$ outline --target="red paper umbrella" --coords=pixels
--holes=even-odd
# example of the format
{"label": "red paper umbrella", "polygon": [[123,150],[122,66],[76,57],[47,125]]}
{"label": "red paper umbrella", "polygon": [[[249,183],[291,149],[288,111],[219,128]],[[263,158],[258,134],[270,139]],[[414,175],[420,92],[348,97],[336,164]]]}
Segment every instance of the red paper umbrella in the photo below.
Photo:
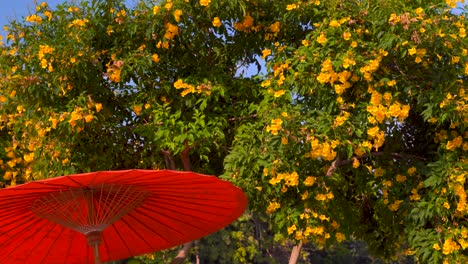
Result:
{"label": "red paper umbrella", "polygon": [[168,248],[203,237],[220,229],[237,219],[243,212],[247,204],[247,199],[241,190],[230,183],[214,177],[190,172],[139,170],[127,170],[125,171],[105,171],[72,175],[32,182],[17,186],[0,190],[0,263],[95,263],[126,258]]}

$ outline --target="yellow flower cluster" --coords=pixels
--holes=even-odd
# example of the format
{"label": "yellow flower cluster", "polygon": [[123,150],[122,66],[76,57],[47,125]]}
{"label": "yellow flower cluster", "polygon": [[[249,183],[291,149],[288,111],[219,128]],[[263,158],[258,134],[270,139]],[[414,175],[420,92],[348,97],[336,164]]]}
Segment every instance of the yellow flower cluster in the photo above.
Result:
{"label": "yellow flower cluster", "polygon": [[[75,127],[77,124],[77,122],[82,120],[86,122],[87,123],[92,122],[93,118],[94,120],[94,115],[88,110],[81,107],[75,107],[73,111],[71,113],[68,121],[71,127]],[[78,130],[78,132],[82,130],[83,129],[79,127]]]}
{"label": "yellow flower cluster", "polygon": [[380,130],[378,126],[375,126],[367,130],[367,134],[370,140],[373,140],[373,147],[377,150],[384,144],[385,138],[385,132]]}
{"label": "yellow flower cluster", "polygon": [[251,30],[257,30],[254,26],[254,19],[248,13],[243,19],[243,21],[234,23],[234,27],[237,31],[241,31],[248,32]]}
{"label": "yellow flower cluster", "polygon": [[445,255],[447,255],[459,250],[460,246],[454,241],[450,238],[448,239],[446,239],[443,245],[442,252]]}
{"label": "yellow flower cluster", "polygon": [[208,6],[210,4],[211,0],[200,0],[199,2],[201,6]]}
{"label": "yellow flower cluster", "polygon": [[289,69],[289,63],[286,62],[286,63],[281,64],[277,63],[272,67],[274,76],[278,78],[277,82],[278,86],[281,86],[283,83],[285,79],[284,72]]}
{"label": "yellow flower cluster", "polygon": [[[399,121],[402,121],[407,118],[409,114],[410,106],[408,105],[402,105],[397,101],[392,102],[392,97],[390,93],[385,93],[384,96],[375,90],[370,88],[371,97],[370,102],[366,109],[371,115],[368,119],[371,124],[379,123],[383,123],[387,118],[398,118]],[[386,101],[381,102],[383,98]]]}
{"label": "yellow flower cluster", "polygon": [[178,26],[172,24],[168,22],[165,24],[166,30],[164,36],[166,39],[171,40],[177,35],[178,35]]}
{"label": "yellow flower cluster", "polygon": [[373,78],[372,74],[379,69],[381,60],[382,60],[382,56],[378,56],[376,59],[370,60],[369,60],[365,66],[361,67],[359,71],[360,71],[363,76],[364,79],[368,81],[372,81],[373,79]]}
{"label": "yellow flower cluster", "polygon": [[107,67],[107,74],[106,74],[110,81],[117,83],[120,82],[121,78],[121,71],[122,67],[124,64],[124,62],[120,60],[116,61],[114,61],[111,66],[111,62],[110,62],[106,65]]}
{"label": "yellow flower cluster", "polygon": [[270,184],[274,186],[284,181],[284,182],[282,190],[284,192],[286,192],[288,187],[295,186],[297,186],[299,183],[299,175],[297,174],[298,173],[294,171],[291,173],[280,173],[276,175],[276,177],[271,178],[269,181]]}
{"label": "yellow flower cluster", "polygon": [[458,201],[456,210],[458,214],[462,215],[466,214],[467,207],[466,206],[467,200],[466,202],[467,196],[467,195],[463,185],[461,184],[457,184],[454,189],[455,191],[455,193],[458,197]]}
{"label": "yellow flower cluster", "polygon": [[395,201],[390,205],[388,207],[391,211],[395,211],[394,212],[398,210],[400,206],[403,201],[401,200],[397,200]]}
{"label": "yellow flower cluster", "polygon": [[454,140],[448,141],[447,140],[446,149],[449,151],[453,150],[462,146],[463,141],[462,136],[458,136],[453,139]]}
{"label": "yellow flower cluster", "polygon": [[269,205],[266,210],[266,214],[270,214],[274,212],[281,207],[280,203],[276,202],[270,202]]}
{"label": "yellow flower cluster", "polygon": [[204,83],[201,84],[196,87],[190,84],[182,82],[184,81],[180,79],[179,79],[172,85],[177,89],[185,89],[181,92],[181,96],[184,97],[188,94],[193,93],[197,93],[199,94],[203,92],[208,95],[210,95],[212,87],[211,83],[206,84]]}
{"label": "yellow flower cluster", "polygon": [[426,49],[417,49],[414,47],[413,47],[408,50],[408,54],[412,56],[415,55],[416,55],[415,60],[416,63],[420,63],[421,62],[423,57],[424,57],[426,53]]}
{"label": "yellow flower cluster", "polygon": [[350,114],[349,112],[343,111],[342,112],[339,116],[336,117],[334,121],[333,126],[336,127],[343,125],[344,122],[349,118]]}
{"label": "yellow flower cluster", "polygon": [[51,73],[53,70],[51,63],[54,59],[55,58],[49,58],[49,60],[47,60],[45,55],[53,53],[55,49],[54,48],[47,45],[39,45],[38,58],[40,61],[42,69],[43,68],[48,68]]}
{"label": "yellow flower cluster", "polygon": [[173,15],[176,22],[180,22],[180,18],[183,13],[183,11],[179,9],[178,9],[174,11]]}
{"label": "yellow flower cluster", "polygon": [[316,159],[321,158],[328,161],[334,160],[337,154],[334,150],[339,144],[339,142],[334,140],[330,141],[331,142],[326,141],[322,143],[316,138],[312,136],[310,139],[311,149],[310,153],[306,153],[306,157],[310,157]]}
{"label": "yellow flower cluster", "polygon": [[89,21],[89,20],[85,18],[86,19],[77,19],[72,21],[68,26],[69,27],[81,27],[79,28],[86,26],[86,25]]}
{"label": "yellow flower cluster", "polygon": [[[345,90],[351,87],[349,80],[354,80],[354,76],[352,79],[352,73],[346,70],[338,73],[334,71],[331,59],[326,59],[322,64],[321,70],[320,74],[316,77],[317,81],[322,84],[330,83],[334,88],[337,95],[341,95]],[[346,63],[354,63],[356,62],[348,60]],[[346,68],[352,64],[348,64]],[[336,85],[335,82],[339,82]]]}
{"label": "yellow flower cluster", "polygon": [[266,127],[266,131],[269,132],[270,132],[274,135],[277,135],[279,130],[283,129],[282,128],[282,124],[283,122],[280,118],[276,118],[272,120],[271,121],[271,125],[269,125]]}
{"label": "yellow flower cluster", "polygon": [[329,193],[325,193],[321,194],[322,193],[316,194],[315,199],[318,201],[324,201],[326,202],[327,200],[331,200],[335,197],[334,196],[332,192],[327,192]]}
{"label": "yellow flower cluster", "polygon": [[42,18],[39,16],[35,14],[32,15],[28,16],[27,15],[26,20],[27,22],[40,24],[42,22]]}

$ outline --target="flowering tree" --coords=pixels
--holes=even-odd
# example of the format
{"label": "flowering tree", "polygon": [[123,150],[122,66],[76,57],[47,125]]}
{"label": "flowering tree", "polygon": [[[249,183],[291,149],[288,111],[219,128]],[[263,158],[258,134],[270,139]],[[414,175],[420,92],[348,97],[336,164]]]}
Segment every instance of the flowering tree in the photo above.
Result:
{"label": "flowering tree", "polygon": [[[248,123],[240,127],[232,150],[226,158],[226,177],[243,187],[251,199],[251,207],[269,216],[276,231],[299,242],[308,241],[325,246],[341,242],[346,239],[364,239],[375,253],[391,258],[412,254],[423,262],[465,263],[468,234],[465,179],[467,171],[468,134],[466,130],[468,118],[466,87],[468,68],[465,16],[452,13],[457,1],[330,1],[308,1],[277,4],[284,12],[278,19],[281,31],[262,52],[268,66],[268,74],[259,89],[264,97],[258,108],[259,122]],[[284,27],[295,22],[303,28],[302,34],[292,37]],[[257,19],[262,19],[262,12],[249,14]],[[248,34],[259,34],[253,30]]]}
{"label": "flowering tree", "polygon": [[[223,176],[243,188],[250,198],[250,209],[257,218],[269,222],[277,239],[297,241],[296,254],[305,241],[326,247],[350,239],[365,239],[375,254],[390,258],[412,255],[424,262],[464,262],[468,238],[465,182],[468,142],[465,83],[468,73],[468,53],[465,16],[452,13],[458,1],[322,1],[216,1],[204,0],[140,1],[130,8],[121,0],[106,1],[92,0],[75,5],[66,3],[53,9],[45,3],[38,3],[34,12],[21,21],[12,21],[0,50],[0,127],[3,185],[9,185],[76,172],[128,168],[184,168]],[[267,62],[266,76],[243,77],[239,69],[255,62],[261,69],[260,56]]]}

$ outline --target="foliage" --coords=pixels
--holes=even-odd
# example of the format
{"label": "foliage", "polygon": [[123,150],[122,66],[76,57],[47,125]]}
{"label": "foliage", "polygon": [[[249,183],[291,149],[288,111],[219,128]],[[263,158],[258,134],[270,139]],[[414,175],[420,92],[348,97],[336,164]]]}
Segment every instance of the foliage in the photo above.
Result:
{"label": "foliage", "polygon": [[[289,240],[304,241],[323,247],[339,244],[348,239],[364,239],[373,254],[395,259],[411,254],[423,262],[465,263],[468,237],[465,177],[467,169],[468,123],[466,85],[468,71],[467,22],[464,15],[452,13],[458,1],[347,1],[193,0],[141,1],[128,7],[123,0],[89,0],[77,4],[65,3],[54,8],[39,2],[35,12],[6,26],[8,33],[0,48],[0,149],[2,181],[4,186],[76,172],[131,168],[185,167],[188,156],[193,170],[222,176],[238,185],[248,194],[253,218],[263,220],[279,243]],[[262,247],[249,240],[251,230],[240,221],[236,236],[229,235],[237,250],[244,248],[247,253],[238,256],[262,257]],[[261,60],[266,60],[266,76],[259,72],[252,78],[239,74],[239,69],[254,63],[262,69]]]}

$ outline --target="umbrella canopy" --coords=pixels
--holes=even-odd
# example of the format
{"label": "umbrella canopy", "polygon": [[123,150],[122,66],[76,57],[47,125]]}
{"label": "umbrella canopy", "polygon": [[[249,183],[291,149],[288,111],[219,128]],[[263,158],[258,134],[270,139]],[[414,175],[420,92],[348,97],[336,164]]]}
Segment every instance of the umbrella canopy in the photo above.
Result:
{"label": "umbrella canopy", "polygon": [[91,263],[121,259],[168,248],[203,237],[220,229],[237,219],[244,212],[248,200],[241,190],[230,183],[214,177],[195,173],[165,170],[126,170],[124,171],[106,171],[78,174],[32,182],[0,190],[0,263]]}

